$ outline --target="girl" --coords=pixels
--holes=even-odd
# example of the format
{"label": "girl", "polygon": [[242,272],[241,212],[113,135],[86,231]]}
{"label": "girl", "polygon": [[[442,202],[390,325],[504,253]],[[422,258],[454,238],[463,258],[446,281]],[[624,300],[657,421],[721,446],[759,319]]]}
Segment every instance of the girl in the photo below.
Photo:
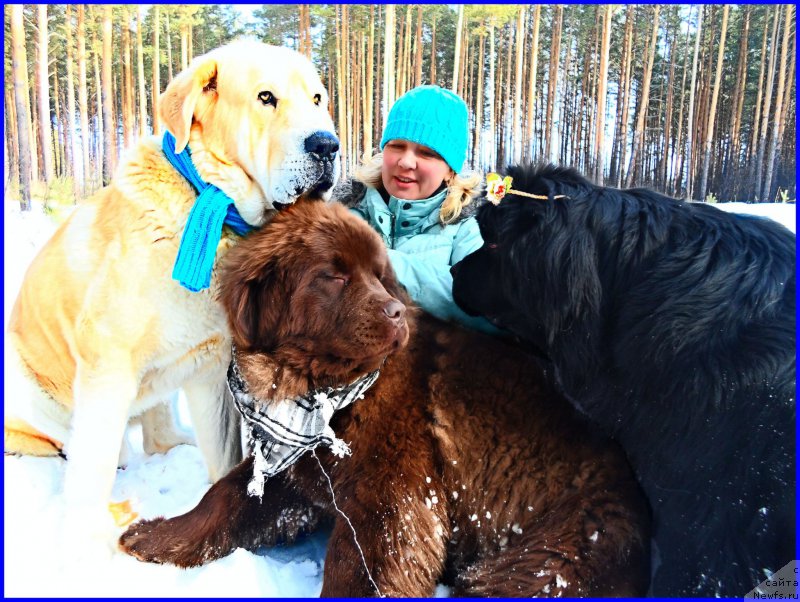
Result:
{"label": "girl", "polygon": [[438,86],[426,85],[412,89],[397,100],[390,110],[380,145],[382,152],[365,161],[355,174],[351,194],[340,200],[372,225],[387,245],[390,260],[400,282],[415,302],[429,313],[443,320],[455,320],[469,327],[491,333],[500,332],[484,319],[467,316],[453,301],[450,267],[483,245],[476,220],[462,211],[479,192],[480,175],[472,173],[459,174],[466,158],[468,133],[468,108],[459,96]]}

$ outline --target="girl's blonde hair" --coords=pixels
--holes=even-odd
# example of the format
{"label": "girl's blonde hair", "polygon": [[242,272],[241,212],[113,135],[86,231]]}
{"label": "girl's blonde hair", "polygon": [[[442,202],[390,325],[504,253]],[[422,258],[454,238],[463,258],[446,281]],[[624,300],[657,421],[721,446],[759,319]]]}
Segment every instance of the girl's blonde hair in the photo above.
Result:
{"label": "girl's blonde hair", "polygon": [[[464,207],[480,194],[481,175],[471,171],[458,174],[451,171],[451,175],[446,181],[448,192],[441,206],[439,218],[443,224],[452,223],[458,218]],[[356,170],[353,177],[367,186],[381,190],[383,189],[382,176],[383,153],[379,152],[371,156],[365,154],[360,165]]]}

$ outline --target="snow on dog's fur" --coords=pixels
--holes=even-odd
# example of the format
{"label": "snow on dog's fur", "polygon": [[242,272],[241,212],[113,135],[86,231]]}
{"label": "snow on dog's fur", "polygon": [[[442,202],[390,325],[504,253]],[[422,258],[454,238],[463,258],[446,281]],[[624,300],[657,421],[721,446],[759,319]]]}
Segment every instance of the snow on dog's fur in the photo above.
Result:
{"label": "snow on dog's fur", "polygon": [[[168,162],[161,149],[161,137],[147,137],[126,152],[110,185],[78,207],[41,251],[28,270],[10,320],[6,365],[23,375],[26,392],[5,401],[5,452],[49,455],[64,449],[69,460],[64,484],[68,507],[66,520],[78,533],[112,541],[113,525],[106,509],[127,420],[159,406],[179,387],[184,388],[198,442],[215,481],[241,458],[238,421],[226,396],[225,373],[230,356],[230,336],[224,312],[218,302],[216,276],[208,290],[192,294],[170,278],[183,229],[196,196],[194,189]],[[238,41],[200,56],[170,83],[159,102],[161,122],[175,137],[177,153],[189,145],[199,175],[231,197],[244,220],[260,227],[274,210],[273,203],[291,203],[304,193],[327,197],[338,176],[336,154],[338,149],[324,87],[311,63],[296,52],[251,41]],[[217,251],[217,262],[239,238],[225,229]],[[154,447],[163,450],[180,441],[168,431],[160,433]],[[163,420],[142,420],[146,431],[164,429]]]}

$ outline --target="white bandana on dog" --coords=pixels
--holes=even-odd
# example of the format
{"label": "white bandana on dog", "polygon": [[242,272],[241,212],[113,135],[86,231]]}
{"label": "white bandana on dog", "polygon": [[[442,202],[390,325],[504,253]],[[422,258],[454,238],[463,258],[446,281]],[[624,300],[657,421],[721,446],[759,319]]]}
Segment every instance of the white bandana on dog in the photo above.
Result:
{"label": "white bandana on dog", "polygon": [[344,441],[337,438],[329,423],[334,412],[363,397],[364,392],[374,383],[379,374],[379,370],[366,374],[350,384],[342,387],[313,391],[305,395],[278,401],[265,402],[251,394],[236,362],[234,355],[227,373],[228,385],[239,411],[245,419],[255,458],[253,477],[248,485],[248,495],[262,497],[265,479],[280,472],[291,465],[306,451],[314,449],[321,443],[329,446],[332,452],[340,458],[350,454],[350,449]]}

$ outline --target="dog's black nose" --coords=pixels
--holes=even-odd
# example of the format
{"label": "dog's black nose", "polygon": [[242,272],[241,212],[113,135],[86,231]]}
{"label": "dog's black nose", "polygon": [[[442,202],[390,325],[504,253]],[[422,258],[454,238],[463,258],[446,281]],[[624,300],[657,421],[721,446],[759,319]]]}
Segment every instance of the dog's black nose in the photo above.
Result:
{"label": "dog's black nose", "polygon": [[386,316],[393,321],[400,322],[404,317],[406,310],[405,305],[396,299],[391,299],[384,305],[383,310]]}
{"label": "dog's black nose", "polygon": [[305,152],[316,155],[320,159],[332,159],[335,154],[339,149],[339,142],[337,138],[329,132],[323,131],[316,131],[305,139],[304,144]]}

